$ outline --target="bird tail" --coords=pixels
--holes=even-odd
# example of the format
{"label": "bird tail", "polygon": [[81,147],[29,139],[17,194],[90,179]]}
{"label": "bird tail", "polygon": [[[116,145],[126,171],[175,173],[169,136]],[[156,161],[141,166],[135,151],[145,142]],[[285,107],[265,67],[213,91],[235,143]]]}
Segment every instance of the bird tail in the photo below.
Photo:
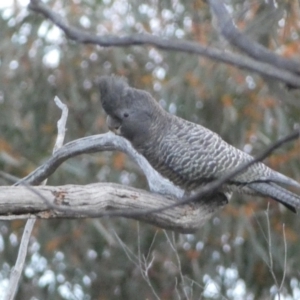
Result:
{"label": "bird tail", "polygon": [[275,171],[273,171],[267,179],[268,180],[272,182],[273,182],[286,185],[293,186],[299,189],[300,187],[300,183],[286,176],[285,175]]}
{"label": "bird tail", "polygon": [[255,182],[247,184],[247,186],[260,194],[264,196],[268,196],[279,202],[295,213],[297,213],[296,208],[300,208],[300,196],[274,183],[270,182]]}

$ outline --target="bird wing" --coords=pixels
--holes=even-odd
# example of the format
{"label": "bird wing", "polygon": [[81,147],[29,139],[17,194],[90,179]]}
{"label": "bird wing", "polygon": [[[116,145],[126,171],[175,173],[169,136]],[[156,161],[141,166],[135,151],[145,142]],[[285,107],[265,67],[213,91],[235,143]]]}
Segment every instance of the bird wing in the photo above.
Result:
{"label": "bird wing", "polygon": [[[186,121],[185,120],[187,130],[183,133],[179,130],[177,130],[176,138],[173,138],[173,143],[185,143],[177,146],[186,150],[182,155],[188,170],[193,170],[192,177],[199,180],[208,181],[221,177],[236,169],[240,165],[252,161],[254,158],[250,155],[234,147],[223,140],[219,135],[200,125]],[[240,184],[259,181],[272,182],[296,187],[300,189],[300,184],[296,181],[282,174],[271,169],[261,162],[259,162],[252,165],[233,178],[230,182],[242,183]],[[178,142],[175,141],[177,138]]]}

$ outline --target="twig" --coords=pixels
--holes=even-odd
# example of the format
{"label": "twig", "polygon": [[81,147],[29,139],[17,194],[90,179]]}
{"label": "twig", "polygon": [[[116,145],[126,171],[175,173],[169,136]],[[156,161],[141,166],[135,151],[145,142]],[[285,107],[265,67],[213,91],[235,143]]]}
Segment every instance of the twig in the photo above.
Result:
{"label": "twig", "polygon": [[[185,289],[185,282],[184,277],[182,271],[181,261],[177,250],[169,237],[166,231],[164,229],[164,233],[166,237],[168,243],[174,254],[177,261],[177,266],[180,277],[183,294],[184,294],[185,298],[186,299],[188,300],[189,298]],[[170,233],[172,234],[173,242],[175,239],[174,233]]]}
{"label": "twig", "polygon": [[[153,255],[151,260],[149,262],[149,253],[150,255],[149,251],[146,259],[144,255],[142,257],[141,253],[141,249],[140,248],[141,244],[140,235],[140,227],[138,222],[137,227],[137,233],[138,237],[137,241],[138,251],[138,255],[137,255],[139,263],[139,268],[142,276],[145,281],[148,285],[156,299],[159,300],[160,300],[160,298],[157,293],[149,277],[149,270],[152,268],[154,260],[155,260],[155,255]],[[152,243],[154,242],[153,240]]]}
{"label": "twig", "polygon": [[[20,245],[17,259],[15,265],[12,269],[11,273],[8,287],[7,292],[4,299],[6,300],[10,300],[14,299],[18,286],[18,285],[22,271],[23,270],[28,248],[30,238],[36,219],[28,219],[25,226]],[[56,104],[62,111],[62,115],[57,123],[58,133],[55,146],[54,147],[53,154],[58,148],[62,147],[65,134],[65,127],[67,119],[68,114],[68,110],[66,105],[61,102],[58,97],[55,97],[54,100]],[[46,179],[43,183],[46,184]]]}
{"label": "twig", "polygon": [[280,300],[280,292],[278,289],[278,282],[275,273],[274,273],[272,249],[272,241],[270,225],[269,214],[269,204],[266,212],[265,213],[267,221],[267,231],[268,245],[268,249],[269,261],[268,266],[273,279],[277,288],[277,292]]}
{"label": "twig", "polygon": [[148,249],[148,252],[145,258],[147,260],[148,260],[150,255],[156,239],[157,233],[158,235],[158,230],[156,230],[153,239],[152,237],[152,241]]}
{"label": "twig", "polygon": [[10,183],[15,183],[21,180],[21,179],[15,176],[0,170],[0,177],[9,182]]}
{"label": "twig", "polygon": [[23,270],[26,257],[30,238],[36,219],[29,219],[26,223],[22,237],[18,253],[18,256],[14,267],[12,268],[10,276],[9,283],[7,290],[7,292],[4,298],[5,300],[9,300],[14,299],[15,294],[17,290],[21,274]]}
{"label": "twig", "polygon": [[276,290],[278,300],[282,299],[281,298],[281,294],[286,276],[287,258],[287,245],[285,231],[285,224],[283,224],[283,230],[284,250],[284,259],[283,274],[280,285],[276,277],[274,270],[274,266],[272,250],[273,245],[272,244],[271,232],[269,216],[269,206],[268,204],[268,208],[265,213],[267,221],[267,239],[268,247],[269,263],[267,264],[277,289],[277,292]]}
{"label": "twig", "polygon": [[56,95],[54,99],[54,100],[57,106],[61,109],[62,113],[61,117],[58,121],[57,123],[58,133],[55,145],[53,149],[53,154],[60,148],[63,146],[63,142],[65,137],[66,129],[66,124],[68,116],[68,107],[63,103],[61,101]]}
{"label": "twig", "polygon": [[155,257],[154,255],[149,263],[146,261],[143,262],[144,266],[141,263],[140,268],[141,274],[144,279],[148,285],[156,299],[158,300],[162,300],[161,299],[155,290],[155,289],[149,277],[149,275],[148,273],[151,268],[153,265],[154,259],[155,261]]}
{"label": "twig", "polygon": [[106,35],[98,36],[84,32],[74,27],[68,25],[66,21],[61,16],[50,9],[45,4],[38,0],[31,0],[28,8],[36,12],[41,14],[46,18],[50,20],[63,31],[69,39],[82,43],[99,45],[103,47],[109,47],[113,46],[120,47],[125,47],[137,45],[150,45],[163,50],[185,52],[185,53],[201,55],[209,58],[215,60],[236,66],[242,69],[253,71],[265,76],[276,79],[296,87],[300,87],[300,77],[286,70],[281,69],[266,63],[261,62],[243,55],[222,50],[197,43],[188,41],[164,39],[150,34],[133,34],[129,36],[124,36],[120,37],[112,35]]}
{"label": "twig", "polygon": [[283,233],[284,249],[284,261],[283,274],[281,282],[279,289],[279,291],[282,291],[284,283],[286,277],[287,261],[287,245],[285,229],[285,224],[282,225]]}
{"label": "twig", "polygon": [[118,244],[117,243],[115,239],[103,225],[99,220],[95,220],[95,218],[92,223],[97,230],[102,236],[106,241],[109,246],[114,247]]}
{"label": "twig", "polygon": [[122,240],[116,232],[117,231],[114,231],[115,235],[116,238],[128,259],[137,267],[139,267],[139,261],[137,255],[130,249],[129,248]]}
{"label": "twig", "polygon": [[145,281],[148,285],[156,299],[160,300],[160,298],[156,292],[152,284],[148,275],[148,272],[152,265],[155,258],[153,257],[150,262],[151,263],[147,263],[147,261],[142,262],[142,261],[140,253],[139,235],[138,238],[138,255],[134,254],[133,251],[128,248],[128,247],[115,232],[116,237],[127,257],[137,268],[139,268],[141,275]]}

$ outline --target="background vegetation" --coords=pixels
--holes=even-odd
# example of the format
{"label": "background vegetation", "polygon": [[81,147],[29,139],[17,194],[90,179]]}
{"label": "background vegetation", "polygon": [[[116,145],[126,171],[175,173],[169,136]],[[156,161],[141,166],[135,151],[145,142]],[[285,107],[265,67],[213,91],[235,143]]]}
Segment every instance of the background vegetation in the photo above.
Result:
{"label": "background vegetation", "polygon": [[[105,115],[101,107],[95,81],[99,75],[119,74],[127,78],[131,85],[151,92],[163,107],[170,112],[216,131],[228,142],[254,155],[261,152],[271,143],[298,128],[300,111],[299,90],[289,90],[281,83],[204,57],[183,53],[159,50],[151,46],[112,47],[106,48],[93,45],[85,45],[68,40],[58,28],[41,16],[27,10],[25,3],[17,0],[0,5],[0,169],[15,176],[23,177],[40,165],[51,154],[56,135],[56,122],[61,114],[52,100],[56,94],[69,106],[66,142],[80,137],[106,132]],[[299,218],[274,202],[259,198],[236,195],[230,203],[203,228],[193,235],[174,234],[139,222],[119,218],[105,219],[38,221],[32,238],[26,266],[17,299],[300,299],[299,271],[300,265]],[[47,5],[67,19],[73,25],[96,34],[117,34],[148,33],[167,38],[190,40],[214,47],[235,51],[219,34],[208,5],[205,1],[164,0],[160,1],[110,0],[48,0]],[[274,1],[252,0],[227,0],[227,6],[239,29],[252,39],[284,57],[299,59],[300,10],[298,0],[278,1],[274,8]],[[48,185],[83,184],[100,181],[112,181],[147,189],[145,178],[135,164],[123,154],[109,152],[74,158],[64,163],[48,181]],[[15,261],[24,223],[20,221],[6,222],[0,222],[0,295],[5,288],[10,269]],[[265,161],[269,166],[300,181],[299,140],[280,149]],[[0,185],[9,184],[0,178]]]}

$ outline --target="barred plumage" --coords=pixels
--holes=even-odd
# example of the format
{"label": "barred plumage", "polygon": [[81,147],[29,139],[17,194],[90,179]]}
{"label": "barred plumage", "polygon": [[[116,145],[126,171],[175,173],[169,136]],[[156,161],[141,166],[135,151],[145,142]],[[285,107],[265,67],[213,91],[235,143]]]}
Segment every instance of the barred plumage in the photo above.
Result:
{"label": "barred plumage", "polygon": [[[219,135],[200,125],[190,122],[168,113],[155,101],[149,93],[129,87],[120,77],[101,77],[99,84],[102,104],[104,109],[108,115],[107,122],[109,128],[128,139],[139,153],[143,155],[157,171],[177,185],[187,191],[192,191],[209,182],[227,174],[238,166],[253,159],[250,155],[226,143]],[[282,184],[300,187],[299,183],[269,168],[262,163],[256,163],[248,168],[243,172],[231,179],[227,184],[221,188],[225,191],[235,191],[263,196],[269,196],[283,204],[293,211],[300,206],[300,197],[277,184]]]}

